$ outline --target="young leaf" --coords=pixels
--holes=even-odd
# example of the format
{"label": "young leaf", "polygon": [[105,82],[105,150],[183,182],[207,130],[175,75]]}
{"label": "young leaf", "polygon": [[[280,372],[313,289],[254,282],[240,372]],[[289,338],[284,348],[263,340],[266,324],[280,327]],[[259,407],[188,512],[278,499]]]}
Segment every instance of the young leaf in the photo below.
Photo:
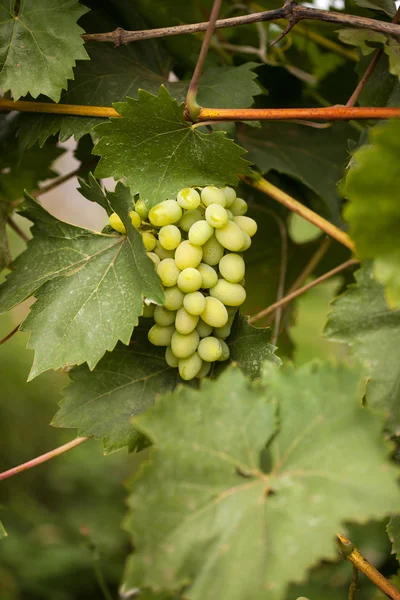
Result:
{"label": "young leaf", "polygon": [[[397,509],[400,496],[396,481],[398,470],[387,460],[387,449],[381,438],[381,420],[361,407],[362,377],[359,369],[332,365],[309,364],[297,371],[293,367],[274,369],[268,364],[263,378],[268,391],[259,383],[251,384],[236,367],[226,370],[216,382],[205,381],[199,391],[185,387],[162,399],[144,415],[134,419],[134,424],[156,445],[150,463],[134,483],[126,527],[134,535],[135,552],[127,568],[125,585],[170,590],[190,585],[184,596],[189,599],[217,598],[221,600],[245,600],[250,596],[255,600],[282,600],[290,582],[304,580],[307,570],[319,560],[337,557],[333,539],[344,521],[379,518]],[[274,401],[278,401],[280,429],[277,434]],[[260,462],[267,443],[269,448],[269,460]]]}
{"label": "young leaf", "polygon": [[385,12],[389,17],[393,17],[396,11],[396,4],[394,0],[355,0],[355,3],[359,6],[373,10]]}
{"label": "young leaf", "polygon": [[77,20],[89,10],[75,0],[0,0],[0,86],[3,92],[10,91],[15,100],[28,93],[35,98],[42,94],[46,95],[56,102],[60,99],[61,91],[66,88],[68,79],[73,79],[73,68],[77,60],[87,60],[88,56],[84,48],[81,36],[84,32],[77,24]]}
{"label": "young leaf", "polygon": [[223,132],[204,134],[184,120],[183,105],[179,105],[171,96],[163,85],[157,97],[140,89],[137,100],[128,98],[126,103],[118,103],[114,106],[123,118],[116,118],[98,126],[96,130],[101,139],[96,145],[93,152],[102,157],[95,171],[95,177],[112,177],[119,179],[124,176],[127,182],[151,206],[176,194],[181,188],[196,185],[236,185],[239,174],[251,172],[247,162],[241,156],[245,151],[227,138]]}
{"label": "young leaf", "polygon": [[357,360],[365,364],[370,376],[366,394],[367,404],[372,408],[383,411],[388,419],[388,426],[393,432],[400,431],[400,366],[398,358],[398,351],[400,344],[400,310],[390,310],[385,301],[383,287],[373,279],[371,265],[365,265],[355,274],[356,284],[349,286],[348,290],[334,302],[325,330],[325,336],[330,339],[350,344]]}
{"label": "young leaf", "polygon": [[385,287],[386,297],[390,307],[400,308],[400,206],[398,200],[400,193],[400,184],[397,165],[400,148],[400,122],[390,121],[372,128],[369,135],[369,143],[364,145],[353,155],[343,187],[343,193],[350,201],[344,209],[344,215],[349,224],[349,234],[355,242],[358,256],[362,259],[374,259],[374,275]]}
{"label": "young leaf", "polygon": [[169,368],[164,359],[165,349],[152,346],[147,339],[147,331],[139,326],[135,329],[133,342],[127,348],[119,344],[113,352],[105,355],[92,372],[86,365],[74,368],[69,375],[71,383],[64,391],[64,398],[60,403],[60,409],[51,423],[57,427],[76,427],[78,436],[95,436],[103,440],[105,452],[109,453],[127,446],[130,451],[135,449],[142,437],[132,425],[132,417],[144,411],[153,404],[158,393],[173,391],[179,378],[176,369]]}
{"label": "young leaf", "polygon": [[130,223],[128,212],[132,205],[130,190],[119,183],[114,193],[107,193],[111,208],[118,213],[125,224],[127,235],[97,233],[58,221],[33,200],[28,199],[22,214],[36,224],[32,229],[33,239],[29,242],[27,250],[15,261],[15,268],[0,289],[0,311],[5,312],[34,293],[37,299],[21,328],[32,333],[28,346],[36,351],[30,379],[47,369],[86,362],[92,370],[106,350],[112,350],[119,340],[128,345],[133,330],[142,311],[142,300],[144,296],[162,304],[163,295],[159,279],[155,272],[153,263],[148,259],[139,235]]}
{"label": "young leaf", "polygon": [[395,76],[400,77],[400,46],[397,40],[378,32],[366,30],[352,29],[339,30],[339,37],[342,42],[359,47],[363,55],[368,55],[375,51],[378,43],[383,44],[382,49],[389,58],[389,72]]}
{"label": "young leaf", "polygon": [[396,554],[397,559],[400,560],[400,516],[392,516],[388,524],[387,529],[388,535],[393,547],[392,552]]}

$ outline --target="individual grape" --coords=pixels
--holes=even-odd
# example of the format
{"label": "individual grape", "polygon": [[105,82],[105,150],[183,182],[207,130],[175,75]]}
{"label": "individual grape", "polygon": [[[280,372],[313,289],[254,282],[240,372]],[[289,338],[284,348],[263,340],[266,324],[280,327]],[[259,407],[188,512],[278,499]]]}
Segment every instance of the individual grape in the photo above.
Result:
{"label": "individual grape", "polygon": [[224,192],[220,189],[214,186],[207,186],[202,189],[201,194],[201,200],[203,204],[207,207],[211,204],[218,204],[224,207],[226,206],[226,198]]}
{"label": "individual grape", "polygon": [[[216,337],[223,340],[227,338],[230,335],[231,331],[231,327],[229,323],[228,323],[222,327],[216,328],[214,328],[213,333]],[[229,317],[228,320],[229,322]]]}
{"label": "individual grape", "polygon": [[210,266],[214,266],[218,264],[222,257],[224,253],[224,247],[220,244],[214,234],[202,247],[203,253],[203,262]]}
{"label": "individual grape", "polygon": [[203,311],[205,307],[205,298],[202,293],[198,291],[194,291],[186,294],[183,301],[183,305],[187,312],[193,315],[200,315]]}
{"label": "individual grape", "polygon": [[196,377],[201,369],[203,363],[197,352],[194,352],[190,357],[184,358],[179,360],[179,373],[182,379],[187,381],[192,379]]}
{"label": "individual grape", "polygon": [[148,333],[148,338],[151,343],[156,346],[170,346],[172,337],[175,331],[174,325],[164,327],[160,325],[156,324],[151,327]]}
{"label": "individual grape", "polygon": [[221,342],[215,337],[209,336],[211,337],[206,337],[200,340],[198,347],[198,353],[201,359],[208,362],[215,362],[221,357],[222,353],[222,349]]}
{"label": "individual grape", "polygon": [[140,227],[141,223],[141,219],[138,213],[133,210],[129,212],[129,216],[132,224],[137,230]]}
{"label": "individual grape", "polygon": [[223,279],[219,279],[217,283],[214,287],[210,289],[210,296],[216,298],[225,305],[232,306],[240,306],[244,302],[246,297],[246,293],[243,287],[237,283],[232,283]]}
{"label": "individual grape", "polygon": [[222,352],[222,353],[218,361],[224,361],[228,359],[230,355],[230,350],[228,346],[224,340],[219,338],[218,338],[221,344]]}
{"label": "individual grape", "polygon": [[175,262],[173,258],[168,258],[161,261],[157,267],[157,273],[159,276],[163,285],[166,287],[171,287],[176,285],[180,271]]}
{"label": "individual grape", "polygon": [[135,204],[135,211],[138,213],[142,220],[146,220],[148,216],[148,210],[145,203],[142,199],[139,199]]}
{"label": "individual grape", "polygon": [[196,350],[199,343],[199,336],[196,330],[193,331],[187,335],[181,334],[175,330],[172,335],[171,342],[171,349],[175,356],[179,358],[186,358],[192,355]]}
{"label": "individual grape", "polygon": [[197,208],[200,204],[200,195],[195,188],[184,188],[178,192],[177,197],[177,201],[180,206],[184,209],[189,210],[193,210]]}
{"label": "individual grape", "polygon": [[188,241],[182,241],[175,251],[175,260],[176,264],[179,269],[183,270],[187,268],[194,268],[198,266],[202,259],[203,253],[202,247],[195,245]]}
{"label": "individual grape", "polygon": [[234,220],[234,216],[232,212],[228,209],[226,209],[227,214],[228,216],[228,220],[234,221],[232,220]]}
{"label": "individual grape", "polygon": [[209,362],[207,362],[203,361],[202,366],[200,370],[196,376],[199,379],[203,378],[208,375],[208,374],[211,369],[212,364]]}
{"label": "individual grape", "polygon": [[192,267],[184,269],[178,276],[177,284],[180,290],[185,293],[195,292],[201,287],[202,281],[202,277],[198,270]]}
{"label": "individual grape", "polygon": [[192,315],[185,310],[184,306],[177,311],[175,321],[175,327],[178,332],[182,334],[186,335],[192,332],[196,327],[199,320],[199,316]]}
{"label": "individual grape", "polygon": [[232,221],[228,221],[222,228],[215,230],[215,235],[218,241],[222,246],[228,250],[235,252],[241,250],[244,244],[244,235],[242,231],[238,225]]}
{"label": "individual grape", "polygon": [[203,262],[198,265],[197,269],[202,277],[202,281],[201,288],[208,289],[214,286],[218,282],[218,277],[217,273],[213,267]]}
{"label": "individual grape", "polygon": [[197,209],[186,211],[183,215],[178,224],[178,225],[183,231],[188,232],[194,223],[200,220],[204,219],[204,210],[200,208]]}
{"label": "individual grape", "polygon": [[228,214],[225,208],[218,204],[210,204],[207,208],[205,214],[206,219],[209,224],[212,228],[221,228],[227,223],[228,219]]}
{"label": "individual grape", "polygon": [[211,237],[213,235],[214,231],[213,227],[205,220],[199,220],[191,226],[188,234],[188,238],[191,243],[195,245],[201,246],[207,242]]}
{"label": "individual grape", "polygon": [[173,353],[170,346],[169,345],[166,349],[165,355],[165,359],[169,367],[177,368],[179,364],[179,360]]}
{"label": "individual grape", "polygon": [[255,220],[249,217],[243,216],[235,216],[234,218],[234,222],[250,237],[254,236],[257,231],[257,224]]}
{"label": "individual grape", "polygon": [[236,198],[232,205],[229,207],[234,216],[238,216],[243,215],[247,212],[248,206],[246,202],[242,199],[240,198]]}
{"label": "individual grape", "polygon": [[179,205],[175,200],[167,200],[158,204],[150,209],[148,216],[150,223],[156,226],[161,227],[166,225],[173,224],[180,220],[182,213],[182,209]]}
{"label": "individual grape", "polygon": [[164,307],[168,310],[173,311],[177,310],[183,306],[184,293],[176,286],[174,286],[164,290],[165,298]]}
{"label": "individual grape", "polygon": [[120,233],[124,234],[126,233],[126,229],[122,221],[117,213],[112,213],[109,217],[109,223],[112,228]]}
{"label": "individual grape", "polygon": [[151,232],[145,231],[141,233],[141,234],[144,245],[147,251],[151,251],[155,248],[156,244],[156,238]]}
{"label": "individual grape", "polygon": [[160,242],[157,239],[156,245],[154,249],[154,251],[161,260],[163,260],[166,258],[174,258],[175,251],[173,250],[167,250],[161,246]]}
{"label": "individual grape", "polygon": [[162,227],[159,231],[158,235],[158,239],[162,247],[167,250],[175,250],[181,242],[181,233],[178,227],[174,225],[167,225]]}
{"label": "individual grape", "polygon": [[163,306],[156,306],[154,313],[154,319],[157,324],[165,327],[171,325],[175,323],[176,311],[171,311],[167,309]]}
{"label": "individual grape", "polygon": [[251,245],[251,239],[249,235],[243,231],[244,241],[244,243],[241,249],[240,248],[240,252],[243,252],[247,250]]}
{"label": "individual grape", "polygon": [[223,303],[215,297],[210,296],[206,298],[206,305],[201,317],[204,322],[213,327],[222,327],[227,323],[228,319],[228,315],[227,310]]}
{"label": "individual grape", "polygon": [[236,198],[236,193],[234,189],[230,187],[226,186],[222,189],[226,199],[226,208],[229,208],[234,202]]}
{"label": "individual grape", "polygon": [[196,330],[198,333],[200,338],[202,338],[210,336],[213,330],[211,326],[206,323],[200,318],[196,328]]}
{"label": "individual grape", "polygon": [[153,318],[156,306],[157,305],[152,304],[148,305],[144,303],[143,306],[143,311],[142,316],[145,318]]}
{"label": "individual grape", "polygon": [[245,264],[243,258],[237,254],[230,253],[223,256],[219,264],[219,270],[223,278],[232,283],[236,283],[240,282],[243,278],[245,273]]}
{"label": "individual grape", "polygon": [[157,267],[160,262],[160,259],[158,255],[153,252],[147,252],[147,257],[151,259],[156,267]]}

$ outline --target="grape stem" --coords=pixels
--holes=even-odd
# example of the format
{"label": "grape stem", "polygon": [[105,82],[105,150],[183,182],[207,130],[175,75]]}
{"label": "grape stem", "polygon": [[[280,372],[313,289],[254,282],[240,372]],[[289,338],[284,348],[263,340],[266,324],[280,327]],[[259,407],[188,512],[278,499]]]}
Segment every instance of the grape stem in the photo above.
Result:
{"label": "grape stem", "polygon": [[27,235],[17,224],[10,216],[7,221],[9,226],[13,229],[22,240],[27,243],[30,239]]}
{"label": "grape stem", "polygon": [[0,340],[0,345],[4,344],[6,342],[13,337],[15,333],[17,333],[21,324],[20,322],[9,334],[8,333],[5,337]]}
{"label": "grape stem", "polygon": [[354,252],[355,248],[354,243],[347,234],[331,223],[290,196],[280,189],[269,182],[263,177],[257,175],[253,177],[242,177],[242,180],[253,187],[263,192],[275,200],[287,207],[291,211],[296,213],[305,219]]}

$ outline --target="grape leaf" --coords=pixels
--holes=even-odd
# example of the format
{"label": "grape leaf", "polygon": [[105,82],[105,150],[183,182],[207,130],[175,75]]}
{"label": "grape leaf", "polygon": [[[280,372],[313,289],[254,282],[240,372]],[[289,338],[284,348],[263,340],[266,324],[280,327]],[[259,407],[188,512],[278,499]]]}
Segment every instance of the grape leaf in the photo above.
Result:
{"label": "grape leaf", "polygon": [[[336,558],[334,537],[343,522],[382,517],[398,507],[399,493],[396,480],[399,471],[387,459],[387,449],[381,437],[381,420],[361,406],[362,374],[359,368],[311,363],[296,371],[292,366],[275,369],[267,362],[263,382],[250,383],[236,367],[229,368],[214,382],[204,381],[199,392],[186,387],[164,397],[144,415],[134,419],[134,423],[155,445],[150,462],[134,482],[126,528],[134,535],[135,552],[128,565],[124,586],[150,587],[156,591],[178,590],[182,586],[191,585],[184,593],[187,599],[216,598],[223,600],[245,600],[250,596],[255,600],[279,600],[284,597],[289,581],[303,581],[307,570],[319,560]],[[265,444],[269,445],[269,467],[262,471],[260,456],[265,453]],[[276,434],[275,401],[278,401],[280,427]]]}
{"label": "grape leaf", "polygon": [[160,390],[173,391],[179,379],[178,371],[169,367],[164,358],[165,348],[158,348],[150,344],[147,339],[147,330],[141,326],[135,328],[134,337],[128,348],[119,344],[112,353],[107,353],[92,372],[84,365],[74,368],[69,374],[71,382],[64,392],[64,397],[60,404],[60,409],[51,423],[57,427],[77,427],[79,436],[95,436],[103,440],[105,452],[109,453],[127,447],[131,451],[136,448],[142,437],[133,426],[131,420],[133,416],[142,412],[154,403],[156,397]]}
{"label": "grape leaf", "polygon": [[392,552],[396,554],[397,559],[400,560],[400,516],[392,516],[388,524],[387,529],[388,535],[393,547]]}
{"label": "grape leaf", "polygon": [[398,358],[398,350],[400,346],[400,310],[390,310],[385,301],[383,287],[374,280],[371,267],[367,264],[355,273],[356,284],[349,287],[345,294],[334,301],[332,311],[329,316],[325,330],[325,336],[329,339],[347,343],[351,345],[355,357],[366,365],[371,378],[368,384],[366,396],[367,404],[374,408],[385,412],[388,419],[388,425],[392,431],[400,433],[400,366]]}
{"label": "grape leaf", "polygon": [[0,311],[5,312],[33,294],[38,298],[20,329],[31,332],[28,347],[36,350],[30,379],[47,369],[86,362],[92,370],[106,350],[112,350],[119,340],[128,345],[134,327],[142,310],[143,295],[162,304],[164,296],[154,265],[147,256],[139,234],[132,226],[128,214],[132,201],[129,189],[119,183],[114,193],[108,192],[107,196],[112,209],[119,214],[125,225],[128,235],[97,233],[59,221],[46,212],[38,203],[28,199],[22,214],[35,223],[27,250],[15,262],[15,268],[0,289]]}
{"label": "grape leaf", "polygon": [[389,72],[395,76],[400,77],[400,46],[397,40],[378,32],[368,30],[350,29],[339,30],[338,34],[341,41],[350,45],[359,47],[363,55],[368,55],[375,51],[377,47],[377,44],[382,44],[383,51],[385,52],[389,59]]}
{"label": "grape leaf", "polygon": [[95,176],[100,178],[113,176],[116,180],[125,177],[127,184],[133,186],[135,191],[151,206],[177,193],[181,188],[196,185],[236,185],[240,174],[250,173],[248,162],[240,157],[245,151],[227,138],[223,132],[204,134],[186,122],[183,116],[183,105],[179,105],[171,96],[164,86],[161,86],[158,97],[139,89],[138,100],[128,98],[126,103],[116,103],[115,108],[123,118],[116,118],[98,126],[95,130],[101,138],[92,152],[102,157],[95,171]]}
{"label": "grape leaf", "polygon": [[7,536],[8,535],[2,523],[0,521],[0,539],[2,539],[2,538]]}
{"label": "grape leaf", "polygon": [[90,171],[88,176],[88,180],[86,181],[82,178],[78,178],[80,186],[78,190],[85,198],[102,206],[106,211],[109,216],[113,211],[107,198],[107,196],[96,179]]}
{"label": "grape leaf", "polygon": [[338,124],[328,129],[318,130],[291,123],[269,123],[263,125],[261,129],[253,129],[245,128],[237,134],[238,140],[249,152],[249,160],[255,163],[262,173],[267,173],[272,169],[298,179],[319,195],[324,201],[333,217],[336,218],[339,213],[339,195],[337,191],[337,182],[343,177],[343,169],[347,156],[347,140],[354,136],[347,125]]}
{"label": "grape leaf", "polygon": [[358,256],[362,259],[374,259],[374,275],[385,287],[385,293],[389,306],[400,308],[400,206],[398,200],[400,196],[400,184],[398,174],[397,163],[400,150],[400,122],[390,121],[370,129],[368,144],[362,146],[352,157],[342,191],[350,201],[344,209],[344,216],[349,224],[349,234],[355,243]]}
{"label": "grape leaf", "polygon": [[396,11],[396,5],[394,0],[354,0],[357,5],[366,8],[373,10],[381,11],[386,13],[389,17],[393,17]]}
{"label": "grape leaf", "polygon": [[77,60],[85,60],[89,58],[84,48],[81,36],[84,32],[77,24],[77,20],[89,10],[74,0],[0,0],[0,86],[4,92],[10,91],[15,100],[30,93],[35,99],[40,93],[46,95],[56,102],[60,100],[61,90],[66,88],[68,79],[73,79],[73,68]]}

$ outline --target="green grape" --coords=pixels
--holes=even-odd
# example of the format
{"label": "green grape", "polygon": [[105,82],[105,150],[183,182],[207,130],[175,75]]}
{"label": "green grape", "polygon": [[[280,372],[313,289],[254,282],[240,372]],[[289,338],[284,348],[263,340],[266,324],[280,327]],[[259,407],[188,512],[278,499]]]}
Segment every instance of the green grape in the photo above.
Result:
{"label": "green grape", "polygon": [[200,338],[202,338],[210,336],[213,330],[213,328],[202,320],[203,319],[199,319],[199,321],[197,325],[196,330],[198,333]]}
{"label": "green grape", "polygon": [[156,240],[155,236],[151,233],[147,231],[145,231],[141,233],[141,234],[144,245],[147,251],[151,251],[155,248],[156,244]]}
{"label": "green grape", "polygon": [[236,193],[234,189],[230,187],[226,186],[222,189],[226,199],[226,207],[229,208],[234,202],[236,198]]}
{"label": "green grape", "polygon": [[214,286],[218,282],[218,277],[217,273],[213,267],[203,262],[196,268],[202,276],[202,281],[201,288],[208,289]]}
{"label": "green grape", "polygon": [[162,227],[159,231],[158,236],[159,241],[162,247],[167,250],[175,250],[181,242],[181,233],[178,227],[174,225],[167,225]]}
{"label": "green grape", "polygon": [[173,258],[168,258],[161,261],[157,267],[157,273],[161,279],[162,283],[165,287],[171,287],[176,285],[180,271],[175,262]]}
{"label": "green grape", "polygon": [[175,323],[176,311],[172,311],[168,310],[163,306],[156,306],[154,313],[154,319],[157,324],[165,327],[171,325]]}
{"label": "green grape", "polygon": [[196,350],[199,343],[199,336],[196,329],[187,335],[181,334],[176,331],[172,334],[171,343],[171,349],[175,356],[179,358],[186,358],[192,355]]}
{"label": "green grape", "polygon": [[188,268],[194,268],[198,266],[202,259],[203,253],[202,247],[195,245],[188,241],[182,241],[175,251],[175,260],[177,267],[181,270]]}
{"label": "green grape", "polygon": [[187,312],[193,315],[200,315],[203,311],[205,307],[205,298],[203,294],[198,291],[194,291],[186,294],[183,301],[183,305]]}
{"label": "green grape", "polygon": [[202,277],[198,270],[192,267],[184,269],[178,276],[177,284],[180,290],[185,293],[195,292],[201,287],[202,281]]}
{"label": "green grape", "polygon": [[160,259],[158,255],[153,252],[148,252],[146,253],[149,259],[150,258],[152,260],[156,267],[157,267],[160,262]]}
{"label": "green grape", "polygon": [[212,365],[212,363],[203,361],[202,366],[200,370],[196,376],[196,378],[201,379],[207,376],[209,373],[211,369]]}
{"label": "green grape", "polygon": [[234,218],[234,222],[250,237],[254,236],[257,231],[257,224],[255,220],[249,217],[243,216],[235,216]]}
{"label": "green grape", "polygon": [[237,254],[230,253],[223,256],[219,264],[219,270],[223,278],[230,282],[234,283],[238,283],[243,279],[245,272],[245,264],[243,258]]}
{"label": "green grape", "polygon": [[175,331],[174,325],[164,327],[160,325],[156,324],[151,327],[148,333],[148,338],[151,343],[156,346],[170,346],[172,337]]}
{"label": "green grape", "polygon": [[238,198],[236,198],[232,205],[229,207],[233,215],[236,216],[244,215],[247,212],[248,206],[244,199]]}
{"label": "green grape", "polygon": [[224,192],[220,189],[214,186],[208,186],[203,188],[201,192],[201,200],[203,204],[207,207],[211,204],[218,204],[224,207],[226,206],[226,198]]}
{"label": "green grape", "polygon": [[[220,339],[224,340],[225,339],[230,336],[231,331],[231,327],[228,322],[227,324],[222,327],[216,328],[214,328],[213,333],[213,335]],[[228,320],[229,322],[229,317]]]}
{"label": "green grape", "polygon": [[141,223],[141,219],[138,213],[133,210],[129,212],[129,216],[132,224],[137,230],[140,227]]}
{"label": "green grape", "polygon": [[200,204],[200,195],[195,188],[184,188],[178,192],[177,197],[177,201],[180,206],[184,209],[189,210],[193,210],[197,208]]}
{"label": "green grape", "polygon": [[182,307],[177,311],[175,321],[175,327],[178,332],[182,334],[186,335],[192,332],[196,327],[199,320],[199,316],[192,315],[188,313],[184,307]]}
{"label": "green grape", "polygon": [[214,287],[210,289],[210,295],[215,298],[216,298],[225,305],[232,306],[240,306],[244,302],[246,297],[246,293],[244,289],[240,284],[236,283],[232,283],[223,279],[219,279],[217,283]]}
{"label": "green grape", "polygon": [[142,220],[146,220],[148,216],[148,210],[145,203],[142,199],[140,199],[136,202],[135,207],[135,211],[138,213]]}
{"label": "green grape", "polygon": [[228,359],[230,355],[230,351],[228,346],[224,340],[223,339],[219,339],[219,340],[221,344],[222,352],[221,357],[217,360],[223,362],[224,361]]}
{"label": "green grape", "polygon": [[222,245],[218,241],[214,234],[202,247],[203,253],[203,262],[210,266],[214,266],[218,264],[222,257],[224,253],[224,249]]}
{"label": "green grape", "polygon": [[178,224],[183,231],[188,232],[194,223],[204,218],[204,210],[198,207],[197,209],[186,211],[183,215]]}
{"label": "green grape", "polygon": [[165,298],[164,307],[168,310],[173,311],[177,310],[183,306],[184,293],[176,286],[174,286],[164,290]]}
{"label": "green grape", "polygon": [[169,345],[166,349],[165,355],[165,359],[169,367],[177,368],[179,364],[179,360],[173,353],[170,346]]}
{"label": "green grape", "polygon": [[232,212],[228,209],[225,209],[227,213],[228,217],[228,221],[229,220],[233,221],[234,220],[234,216]]}
{"label": "green grape", "polygon": [[218,204],[210,204],[207,208],[205,214],[206,219],[209,225],[213,228],[221,228],[227,223],[228,219],[228,214],[225,208]]}
{"label": "green grape", "polygon": [[215,235],[218,241],[222,246],[228,250],[233,251],[240,251],[244,244],[244,235],[242,231],[238,225],[232,221],[228,221],[222,228],[215,230]]}
{"label": "green grape", "polygon": [[221,342],[217,338],[210,336],[211,337],[206,337],[200,340],[198,347],[198,353],[201,359],[208,362],[215,362],[221,357],[222,353],[222,349]]}
{"label": "green grape", "polygon": [[161,260],[163,260],[167,258],[174,258],[174,254],[175,254],[174,250],[167,250],[161,246],[160,242],[157,239],[156,245],[154,249],[154,251]]}
{"label": "green grape", "polygon": [[243,230],[244,242],[244,243],[241,249],[239,250],[242,252],[246,251],[251,245],[252,242],[250,236],[246,233]]}
{"label": "green grape", "polygon": [[179,360],[179,373],[182,379],[188,381],[196,377],[201,369],[203,363],[197,352],[194,352],[190,357],[184,358]]}
{"label": "green grape", "polygon": [[211,237],[213,235],[214,231],[213,227],[205,220],[200,220],[195,223],[191,227],[188,234],[188,238],[191,243],[195,245],[201,246],[207,242]]}
{"label": "green grape", "polygon": [[223,303],[216,298],[211,296],[206,297],[206,305],[201,317],[204,322],[213,327],[222,327],[227,323],[228,319],[228,315],[227,310]]}
{"label": "green grape", "polygon": [[118,215],[116,214],[118,213],[112,213],[109,217],[109,223],[112,228],[120,233],[124,234],[126,233],[126,229],[122,221]]}
{"label": "green grape", "polygon": [[156,306],[157,305],[152,304],[148,305],[145,303],[143,305],[143,311],[142,316],[145,318],[153,318]]}
{"label": "green grape", "polygon": [[167,200],[158,204],[152,208],[149,212],[149,221],[154,225],[160,227],[171,224],[175,223],[181,219],[182,213],[182,209],[179,205],[175,200]]}

